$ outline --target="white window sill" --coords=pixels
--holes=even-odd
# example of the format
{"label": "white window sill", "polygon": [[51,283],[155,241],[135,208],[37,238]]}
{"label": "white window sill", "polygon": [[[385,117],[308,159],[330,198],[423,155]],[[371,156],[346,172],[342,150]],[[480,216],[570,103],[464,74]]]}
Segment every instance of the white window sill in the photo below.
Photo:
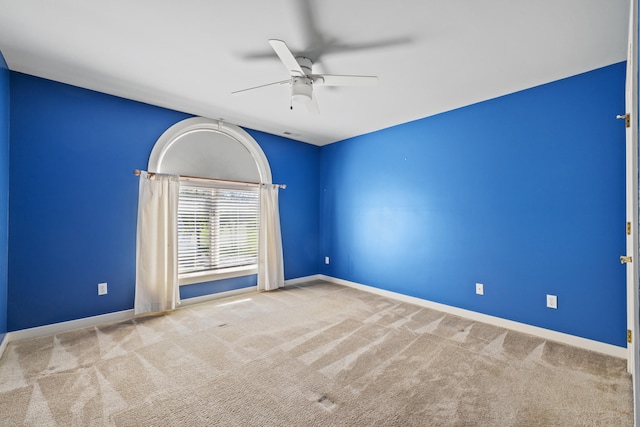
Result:
{"label": "white window sill", "polygon": [[237,267],[222,269],[218,270],[184,274],[179,276],[179,282],[180,286],[211,281],[257,274],[258,273],[258,269],[257,265],[250,265],[248,266]]}

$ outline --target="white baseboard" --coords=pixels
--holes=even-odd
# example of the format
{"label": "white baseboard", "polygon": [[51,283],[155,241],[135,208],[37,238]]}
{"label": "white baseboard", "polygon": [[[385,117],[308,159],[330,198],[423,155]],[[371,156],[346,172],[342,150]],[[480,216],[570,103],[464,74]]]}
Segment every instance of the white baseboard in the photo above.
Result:
{"label": "white baseboard", "polygon": [[[110,313],[62,322],[31,328],[6,333],[0,345],[0,359],[9,342],[22,340],[61,333],[86,327],[91,327],[119,321],[128,320],[134,318],[134,309]],[[179,307],[184,307],[213,300],[230,297],[242,294],[256,291],[256,287],[252,286],[235,290],[226,291],[192,298],[183,299]],[[296,283],[311,280],[307,278],[293,279],[291,281]]]}
{"label": "white baseboard", "polygon": [[319,274],[315,274],[317,275],[312,275],[298,278],[294,279],[285,280],[285,284],[284,282],[285,287],[288,286],[292,286],[312,281],[319,280],[326,280],[324,275]]}
{"label": "white baseboard", "polygon": [[0,359],[2,359],[2,357],[7,346],[9,341],[8,334],[6,332],[1,342],[0,343]]}
{"label": "white baseboard", "polygon": [[27,339],[56,334],[86,327],[90,327],[108,323],[126,320],[130,319],[134,317],[134,310],[130,309],[101,315],[94,316],[68,321],[51,324],[32,328],[24,329],[7,333],[10,342]]}
{"label": "white baseboard", "polygon": [[[536,336],[550,340],[623,359],[627,359],[627,349],[625,348],[526,324],[430,301],[349,281],[320,274],[286,280],[284,286],[291,286],[316,280],[323,280],[376,294],[401,301],[421,306],[488,324]],[[6,333],[0,345],[0,359],[10,342],[60,333],[81,328],[88,327],[130,319],[134,317],[133,309],[47,325]],[[206,295],[182,300],[181,307],[256,291],[254,286],[235,290]]]}
{"label": "white baseboard", "polygon": [[256,286],[252,286],[233,290],[220,292],[186,299],[182,299],[179,308],[210,301],[229,297],[252,292],[256,292]]}
{"label": "white baseboard", "polygon": [[627,359],[629,351],[625,348],[580,337],[522,323],[451,306],[430,301],[349,281],[319,274],[321,280],[325,280],[334,283],[365,291],[401,301],[417,305],[480,322],[520,332],[540,337],[544,339],[561,343],[623,359]]}

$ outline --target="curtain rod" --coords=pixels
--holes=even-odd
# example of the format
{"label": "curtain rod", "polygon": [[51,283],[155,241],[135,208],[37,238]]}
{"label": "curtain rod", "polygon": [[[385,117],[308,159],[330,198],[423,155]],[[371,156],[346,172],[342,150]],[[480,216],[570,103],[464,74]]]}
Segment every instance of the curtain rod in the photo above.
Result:
{"label": "curtain rod", "polygon": [[[241,184],[257,185],[261,185],[261,183],[242,181],[228,180],[211,178],[180,175],[180,178],[200,180],[220,182],[236,183]],[[135,176],[139,176],[142,170],[136,169],[132,172]],[[286,184],[273,184],[282,189],[286,189]],[[155,172],[147,172],[150,177],[156,174]]]}

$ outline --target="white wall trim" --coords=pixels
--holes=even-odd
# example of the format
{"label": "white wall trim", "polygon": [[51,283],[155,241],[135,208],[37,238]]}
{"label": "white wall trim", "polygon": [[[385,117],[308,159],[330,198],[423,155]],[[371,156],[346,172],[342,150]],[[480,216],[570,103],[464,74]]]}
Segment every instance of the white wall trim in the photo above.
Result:
{"label": "white wall trim", "polygon": [[257,286],[250,286],[252,287],[247,287],[233,290],[204,295],[202,296],[183,299],[181,301],[179,308],[181,308],[196,304],[207,302],[214,300],[220,299],[253,292],[257,292]]}
{"label": "white wall trim", "polygon": [[130,309],[106,314],[88,317],[36,327],[10,332],[6,335],[10,336],[10,341],[15,341],[29,339],[48,335],[52,335],[67,331],[109,323],[126,320],[133,318],[134,310]]}
{"label": "white wall trim", "polygon": [[501,318],[422,299],[353,282],[324,275],[319,275],[321,279],[334,283],[365,291],[401,301],[417,305],[480,322],[536,336],[545,339],[604,354],[626,360],[628,352],[626,348],[584,338],[522,323]]}
{"label": "white wall trim", "polygon": [[[381,289],[320,274],[285,280],[285,286],[292,286],[316,280],[322,280],[376,294],[397,300],[417,305],[481,322],[573,346],[623,359],[627,359],[627,349],[625,348],[538,327],[472,311],[442,304]],[[10,342],[50,335],[78,329],[135,318],[133,309],[122,311],[15,331],[6,333],[0,345],[0,359]],[[256,286],[244,288],[185,299],[181,303],[181,307],[186,307],[191,305],[234,296],[256,291]]]}
{"label": "white wall trim", "polygon": [[[104,324],[127,320],[134,318],[134,309],[83,318],[15,331],[6,333],[0,345],[0,359],[9,342],[22,340],[56,334],[86,327],[98,326]],[[197,297],[182,299],[179,308],[185,307],[218,299],[226,298],[247,293],[256,292],[256,287],[252,286],[233,290],[210,294]],[[285,281],[285,286],[290,285],[294,285],[315,280],[322,280],[324,276],[318,275],[313,275],[289,280]]]}
{"label": "white wall trim", "polygon": [[308,282],[314,281],[317,280],[326,280],[325,277],[327,277],[319,274],[315,274],[317,275],[312,275],[293,279],[285,280],[284,282],[284,286],[293,286]]}
{"label": "white wall trim", "polygon": [[148,170],[152,172],[162,172],[162,162],[169,148],[184,135],[199,130],[208,130],[222,134],[240,143],[250,154],[254,159],[260,178],[260,182],[268,184],[272,183],[272,176],[270,166],[267,158],[264,152],[260,146],[250,134],[240,127],[233,124],[201,117],[193,117],[181,121],[173,125],[164,132],[156,142],[149,157],[148,166]]}
{"label": "white wall trim", "polygon": [[[77,329],[102,325],[115,322],[129,320],[134,318],[134,309],[110,313],[57,323],[5,333],[4,339],[0,345],[0,359],[9,342],[29,339],[66,332]],[[181,301],[180,308],[217,299],[225,298],[242,294],[256,291],[256,286],[210,294],[198,297],[188,298]]]}
{"label": "white wall trim", "polygon": [[1,342],[0,343],[0,361],[9,342],[9,333],[5,333],[5,334]]}

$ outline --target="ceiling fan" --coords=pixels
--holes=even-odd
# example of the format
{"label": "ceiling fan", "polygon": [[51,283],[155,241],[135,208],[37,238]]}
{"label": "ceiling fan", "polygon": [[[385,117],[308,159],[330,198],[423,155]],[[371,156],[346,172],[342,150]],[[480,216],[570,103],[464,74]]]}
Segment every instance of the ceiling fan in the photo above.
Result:
{"label": "ceiling fan", "polygon": [[308,110],[313,113],[319,114],[319,110],[316,98],[313,92],[314,86],[375,86],[378,80],[376,76],[339,75],[317,74],[312,74],[312,61],[308,58],[301,56],[295,57],[283,40],[271,39],[268,41],[275,52],[287,69],[290,75],[289,79],[231,92],[235,94],[274,85],[290,84],[291,88],[291,109],[293,109],[293,102],[306,104]]}

